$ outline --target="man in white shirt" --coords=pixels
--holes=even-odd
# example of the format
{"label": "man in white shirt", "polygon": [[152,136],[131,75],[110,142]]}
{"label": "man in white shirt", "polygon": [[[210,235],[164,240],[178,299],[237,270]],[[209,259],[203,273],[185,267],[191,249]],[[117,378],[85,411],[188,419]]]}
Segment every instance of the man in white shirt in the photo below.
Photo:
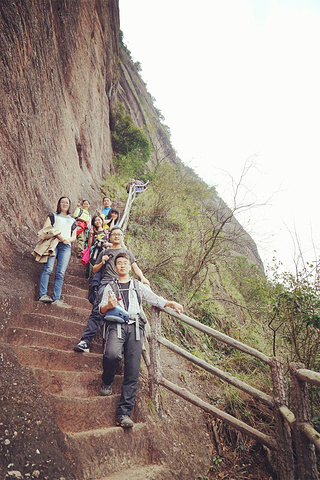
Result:
{"label": "man in white shirt", "polygon": [[124,252],[118,254],[115,258],[115,270],[118,274],[118,281],[109,283],[105,289],[99,307],[101,315],[106,315],[108,311],[113,309],[117,306],[122,307],[128,314],[128,320],[123,323],[112,321],[107,321],[106,340],[103,357],[103,371],[102,378],[103,384],[99,393],[104,396],[111,395],[113,382],[117,364],[122,358],[122,350],[124,354],[124,378],[122,386],[121,397],[116,410],[116,425],[126,428],[134,426],[134,424],[130,417],[134,405],[139,374],[144,327],[145,321],[141,305],[141,300],[159,308],[172,307],[179,313],[183,313],[183,306],[174,301],[169,301],[155,294],[148,285],[130,279],[131,262],[128,254]]}

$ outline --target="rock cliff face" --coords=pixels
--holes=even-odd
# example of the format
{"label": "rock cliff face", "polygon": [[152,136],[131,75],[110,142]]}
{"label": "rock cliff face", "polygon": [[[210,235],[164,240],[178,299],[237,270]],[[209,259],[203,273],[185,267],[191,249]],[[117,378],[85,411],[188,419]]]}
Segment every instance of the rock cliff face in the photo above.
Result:
{"label": "rock cliff face", "polygon": [[[113,83],[118,57],[119,14],[118,0],[25,0],[21,1],[0,1],[0,98],[0,171],[1,197],[0,240],[2,246],[11,244],[24,256],[34,242],[34,233],[40,228],[46,214],[55,209],[57,199],[62,195],[69,195],[74,206],[78,198],[88,197],[95,201],[98,197],[102,177],[112,169],[112,150],[110,138],[108,93]],[[11,256],[9,248],[1,248],[0,259],[2,269],[9,266]]]}

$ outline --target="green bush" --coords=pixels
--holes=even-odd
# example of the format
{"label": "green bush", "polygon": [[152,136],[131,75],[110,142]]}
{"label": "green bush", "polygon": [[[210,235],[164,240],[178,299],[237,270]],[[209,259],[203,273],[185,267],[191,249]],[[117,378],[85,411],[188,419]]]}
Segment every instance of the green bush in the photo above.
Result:
{"label": "green bush", "polygon": [[133,124],[131,116],[126,113],[123,105],[119,103],[113,113],[112,132],[112,139],[113,149],[116,156],[114,163],[117,173],[131,178],[136,178],[142,175],[145,170],[145,166],[151,155],[151,146],[147,136],[144,131]]}

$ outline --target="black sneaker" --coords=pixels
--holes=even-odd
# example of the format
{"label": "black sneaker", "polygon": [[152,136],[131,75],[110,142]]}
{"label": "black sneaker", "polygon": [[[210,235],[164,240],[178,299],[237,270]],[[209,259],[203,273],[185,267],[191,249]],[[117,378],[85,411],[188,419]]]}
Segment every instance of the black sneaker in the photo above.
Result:
{"label": "black sneaker", "polygon": [[128,415],[122,415],[120,416],[116,416],[116,426],[120,426],[124,428],[132,428],[134,425],[134,423]]}
{"label": "black sneaker", "polygon": [[103,384],[100,390],[100,395],[103,396],[110,396],[112,393],[112,385],[109,385]]}
{"label": "black sneaker", "polygon": [[74,346],[74,351],[79,352],[89,352],[89,347],[86,342],[81,340],[78,344]]}

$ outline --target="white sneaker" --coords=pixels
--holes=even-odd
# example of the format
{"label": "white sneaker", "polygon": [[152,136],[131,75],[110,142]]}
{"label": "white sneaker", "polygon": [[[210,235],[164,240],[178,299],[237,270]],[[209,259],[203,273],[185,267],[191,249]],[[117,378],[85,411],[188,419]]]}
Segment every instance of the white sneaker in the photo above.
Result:
{"label": "white sneaker", "polygon": [[39,300],[40,302],[45,303],[52,303],[52,301],[53,301],[51,297],[47,295],[44,295],[40,297]]}
{"label": "white sneaker", "polygon": [[85,341],[81,340],[78,344],[74,346],[74,351],[79,352],[90,352],[89,347],[87,343]]}
{"label": "white sneaker", "polygon": [[53,305],[64,308],[72,308],[71,306],[63,302],[62,300],[58,299],[59,300],[55,300],[52,304]]}

